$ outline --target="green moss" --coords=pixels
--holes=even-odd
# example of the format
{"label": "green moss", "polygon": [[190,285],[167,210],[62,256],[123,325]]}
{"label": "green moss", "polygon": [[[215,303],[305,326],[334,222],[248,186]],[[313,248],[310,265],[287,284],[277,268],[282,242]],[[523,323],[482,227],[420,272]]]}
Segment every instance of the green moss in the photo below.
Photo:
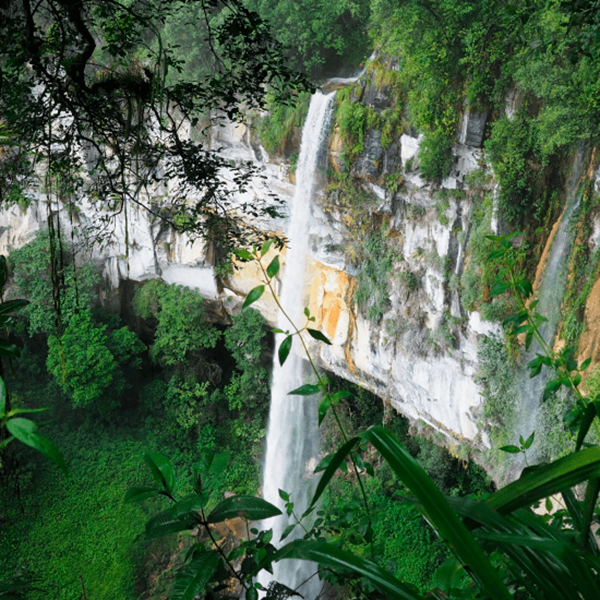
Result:
{"label": "green moss", "polygon": [[310,101],[309,93],[299,94],[295,104],[290,105],[272,104],[269,108],[269,113],[260,119],[258,127],[259,137],[266,151],[271,154],[277,154],[282,155],[290,151],[290,145],[292,138],[297,130],[302,127],[307,114]]}

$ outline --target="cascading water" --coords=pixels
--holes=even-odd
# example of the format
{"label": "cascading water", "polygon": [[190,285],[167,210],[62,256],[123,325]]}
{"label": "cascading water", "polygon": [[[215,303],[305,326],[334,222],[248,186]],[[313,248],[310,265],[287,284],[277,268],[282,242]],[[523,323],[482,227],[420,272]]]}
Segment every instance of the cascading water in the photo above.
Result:
{"label": "cascading water", "polygon": [[[274,361],[272,389],[263,480],[263,495],[266,500],[280,507],[285,514],[284,503],[279,496],[280,489],[290,494],[297,514],[301,514],[307,508],[309,489],[306,479],[309,464],[313,463],[318,453],[318,435],[317,412],[314,400],[299,396],[289,396],[287,393],[303,384],[303,358],[297,338],[285,363],[281,368],[276,356]],[[296,176],[296,185],[288,233],[288,248],[280,298],[284,310],[297,325],[302,325],[305,261],[307,253],[311,198],[314,192],[316,171],[323,144],[327,140],[334,93],[326,95],[317,92],[312,98],[303,130]],[[315,566],[301,561],[285,560],[275,565],[273,580],[299,591],[307,599],[315,598],[319,591],[318,577],[311,577],[315,572]],[[266,522],[264,526],[273,528],[273,540],[277,544],[289,522],[284,516]],[[292,329],[290,324],[280,313],[278,326],[283,330]],[[275,342],[278,348],[283,338],[280,334]],[[268,581],[260,581],[265,587]],[[294,539],[293,533],[288,539]]]}
{"label": "cascading water", "polygon": [[[539,328],[540,335],[551,347],[561,318],[561,306],[567,280],[567,262],[570,255],[573,233],[569,223],[580,202],[580,195],[578,191],[583,160],[583,149],[576,156],[567,192],[567,204],[553,241],[542,280],[536,295],[539,302],[536,310],[548,319]],[[545,386],[552,374],[545,366],[537,377],[530,378],[528,369],[524,368],[519,375],[517,406],[514,423],[515,439],[521,436],[525,439],[535,430],[538,441],[544,433],[539,422],[540,407]],[[542,351],[535,339],[524,356],[523,364],[526,365]],[[541,458],[538,442],[527,453],[529,463],[537,463]],[[515,471],[513,479],[517,477],[519,473]]]}

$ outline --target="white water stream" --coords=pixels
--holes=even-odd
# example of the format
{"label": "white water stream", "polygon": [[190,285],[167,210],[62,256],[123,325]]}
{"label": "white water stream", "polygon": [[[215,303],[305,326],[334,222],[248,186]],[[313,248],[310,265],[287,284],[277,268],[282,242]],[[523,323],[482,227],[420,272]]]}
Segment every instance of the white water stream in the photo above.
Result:
{"label": "white water stream", "polygon": [[[282,368],[275,352],[271,400],[267,438],[267,447],[263,478],[263,495],[266,500],[278,506],[285,512],[284,503],[279,496],[280,489],[290,494],[298,516],[307,508],[308,496],[313,486],[306,480],[311,477],[318,451],[318,432],[316,403],[314,399],[287,395],[290,391],[303,384],[303,357],[300,341],[294,337],[291,353]],[[328,138],[334,92],[327,95],[317,92],[312,98],[303,130],[296,176],[296,185],[288,232],[288,246],[280,299],[285,311],[300,328],[304,323],[303,309],[305,260],[307,252],[311,200],[315,189],[315,175],[324,144]],[[313,564],[301,561],[285,560],[274,565],[274,580],[300,592],[308,600],[314,599],[319,594],[320,584]],[[273,528],[273,543],[278,546],[283,532],[291,521],[283,516],[265,522],[264,526]],[[278,326],[283,330],[291,330],[290,324],[281,313]],[[301,527],[297,528],[285,541],[301,536]],[[277,335],[276,348],[282,343],[283,335]],[[269,579],[260,581],[266,588]]]}
{"label": "white water stream", "polygon": [[[540,336],[552,347],[558,326],[562,317],[561,307],[568,277],[567,262],[570,256],[574,235],[571,220],[579,205],[581,197],[579,187],[583,160],[583,150],[580,149],[576,156],[567,190],[567,202],[557,231],[553,241],[542,279],[536,295],[539,302],[536,310],[549,320],[539,326]],[[547,367],[543,367],[541,372],[536,378],[530,378],[526,365],[543,351],[535,339],[523,358],[523,367],[518,376],[518,388],[519,394],[514,423],[514,444],[520,435],[525,439],[535,431],[537,441],[526,454],[530,464],[536,464],[542,459],[539,441],[545,434],[540,419],[540,411],[544,389],[552,373]],[[516,468],[510,479],[516,479],[525,465],[520,454],[515,458]]]}

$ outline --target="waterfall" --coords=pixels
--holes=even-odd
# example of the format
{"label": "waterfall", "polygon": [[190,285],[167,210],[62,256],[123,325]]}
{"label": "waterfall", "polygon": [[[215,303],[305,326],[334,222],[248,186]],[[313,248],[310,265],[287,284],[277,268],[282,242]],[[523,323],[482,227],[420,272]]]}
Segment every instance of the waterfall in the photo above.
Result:
{"label": "waterfall", "polygon": [[[285,512],[284,503],[279,496],[280,489],[290,494],[298,516],[306,509],[310,490],[306,480],[311,475],[318,452],[317,408],[314,400],[300,396],[289,396],[287,393],[303,384],[303,357],[298,338],[294,340],[291,353],[282,368],[275,352],[266,454],[263,478],[263,495],[266,500],[278,506]],[[299,327],[304,323],[303,309],[305,261],[307,252],[311,201],[315,186],[315,175],[322,147],[327,140],[334,93],[326,95],[317,92],[312,98],[303,130],[296,176],[296,185],[288,232],[288,246],[280,298],[283,308]],[[309,578],[308,582],[298,590],[306,598],[315,598],[319,590],[319,580],[314,576],[315,566],[307,562],[286,560],[274,565],[273,580],[295,589]],[[264,526],[273,528],[273,543],[277,545],[284,530],[290,522],[286,516],[267,521]],[[285,331],[292,327],[280,313],[278,326]],[[287,541],[300,536],[301,528],[297,527]],[[284,337],[279,334],[276,341],[277,348]],[[268,581],[260,581],[265,587]]]}
{"label": "waterfall", "polygon": [[[561,307],[568,276],[567,262],[569,258],[572,244],[573,233],[570,221],[580,202],[579,184],[584,151],[580,149],[576,156],[567,190],[567,203],[551,246],[546,267],[536,295],[539,302],[536,310],[549,320],[541,324],[539,328],[540,336],[552,347],[561,317]],[[546,366],[536,378],[530,378],[528,369],[524,367],[518,375],[518,388],[517,407],[513,426],[515,440],[521,435],[525,440],[535,430],[538,443],[534,443],[527,455],[529,462],[534,464],[540,461],[542,457],[538,447],[544,432],[538,418],[544,389],[552,373]],[[529,349],[524,355],[523,365],[527,365],[542,350],[534,338]],[[519,472],[514,472],[512,479],[518,477]],[[515,457],[516,462],[520,462],[520,457]],[[518,471],[524,466],[520,464]]]}

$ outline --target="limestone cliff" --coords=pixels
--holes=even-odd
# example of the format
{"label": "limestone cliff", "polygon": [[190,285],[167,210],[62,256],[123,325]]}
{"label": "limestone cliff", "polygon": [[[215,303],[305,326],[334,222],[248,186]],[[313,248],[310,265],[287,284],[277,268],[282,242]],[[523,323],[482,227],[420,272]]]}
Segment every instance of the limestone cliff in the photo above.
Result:
{"label": "limestone cliff", "polygon": [[[372,390],[397,410],[442,432],[452,442],[466,442],[474,448],[489,445],[488,431],[478,374],[478,347],[483,335],[501,335],[500,324],[484,319],[473,302],[465,302],[463,276],[471,261],[470,241],[477,224],[472,216],[482,201],[481,186],[492,196],[495,185],[480,148],[487,115],[464,110],[463,125],[453,150],[454,160],[450,176],[438,184],[425,183],[418,172],[419,138],[415,132],[395,130],[383,137],[383,128],[366,127],[362,146],[347,168],[344,139],[337,127],[331,132],[327,165],[323,165],[319,197],[314,204],[310,235],[311,251],[304,294],[305,303],[316,318],[316,325],[332,340],[332,346],[312,346],[323,367]],[[213,303],[217,311],[236,313],[247,293],[261,281],[260,270],[251,263],[237,264],[233,274],[216,277],[214,252],[200,240],[192,242],[147,214],[142,208],[132,206],[112,218],[104,232],[102,245],[88,243],[86,236],[101,222],[89,205],[74,215],[58,201],[50,208],[61,213],[61,222],[67,235],[73,233],[82,259],[98,261],[114,295],[123,279],[141,281],[155,277],[193,288]],[[283,157],[268,157],[246,126],[228,126],[215,132],[211,143],[233,161],[250,160],[263,166],[265,178],[256,180],[240,202],[273,194],[290,203],[294,188],[289,164]],[[386,297],[377,315],[368,314],[369,298],[359,307],[356,300],[361,268],[356,242],[366,222],[384,232],[390,264],[385,274]],[[41,197],[23,210],[16,205],[0,213],[0,253],[5,253],[28,242],[37,230],[46,226],[47,200]],[[395,109],[393,95],[371,71],[353,89],[354,99],[373,114],[387,117]],[[591,352],[597,361],[597,300],[600,287],[596,281],[586,302],[581,353]],[[345,169],[363,200],[358,208],[347,199],[335,173]],[[276,321],[276,306],[266,293],[255,305],[273,326]],[[589,217],[594,224],[583,233],[579,243],[598,245],[599,221],[597,211]],[[256,223],[264,230],[286,234],[286,218]],[[486,212],[488,232],[497,231],[498,217],[492,204]],[[484,185],[481,178],[468,178],[471,173],[487,173]],[[285,268],[285,249],[282,253],[282,273]]]}

